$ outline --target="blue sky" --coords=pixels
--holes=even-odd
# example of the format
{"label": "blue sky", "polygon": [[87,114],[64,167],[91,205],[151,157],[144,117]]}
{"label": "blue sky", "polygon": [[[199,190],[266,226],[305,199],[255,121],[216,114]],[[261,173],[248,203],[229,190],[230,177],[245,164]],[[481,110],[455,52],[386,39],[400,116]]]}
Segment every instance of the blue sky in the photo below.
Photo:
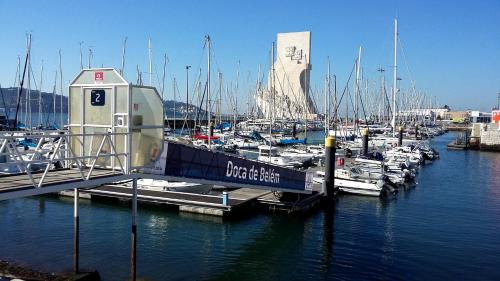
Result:
{"label": "blue sky", "polygon": [[[33,35],[32,64],[38,79],[42,59],[44,66],[44,89],[48,91],[52,88],[54,73],[58,68],[58,50],[62,49],[64,82],[71,80],[79,71],[79,42],[83,41],[84,62],[90,45],[94,53],[93,66],[120,67],[122,42],[128,36],[125,77],[135,82],[137,64],[145,72],[148,66],[147,39],[152,39],[155,76],[161,77],[162,57],[165,52],[169,58],[166,98],[172,98],[172,79],[176,76],[181,91],[184,91],[185,65],[192,65],[191,77],[195,76],[196,68],[206,68],[202,42],[207,33],[212,37],[214,50],[214,68],[222,72],[225,80],[235,83],[238,61],[240,62],[240,76],[241,100],[253,84],[260,64],[264,70],[269,68],[268,58],[271,42],[276,39],[276,33],[308,30],[312,31],[312,86],[322,88],[326,67],[326,56],[331,57],[333,73],[337,75],[339,87],[343,87],[351,69],[359,46],[363,46],[362,63],[365,77],[374,82],[379,79],[377,68],[386,68],[386,78],[391,80],[393,22],[395,15],[399,18],[400,36],[405,55],[400,52],[400,74],[402,87],[408,87],[411,79],[415,80],[417,88],[437,98],[441,105],[447,104],[456,109],[469,109],[491,110],[500,88],[500,0],[470,1],[281,1],[85,1],[0,1],[0,82],[4,87],[13,85],[18,55],[25,56],[25,34],[30,31]],[[144,80],[149,81],[145,73]]]}

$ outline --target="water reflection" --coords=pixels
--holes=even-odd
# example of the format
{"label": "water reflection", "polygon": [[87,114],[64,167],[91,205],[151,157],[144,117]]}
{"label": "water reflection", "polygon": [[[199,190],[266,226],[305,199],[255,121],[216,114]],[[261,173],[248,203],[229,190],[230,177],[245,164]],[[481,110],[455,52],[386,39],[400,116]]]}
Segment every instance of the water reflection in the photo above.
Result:
{"label": "water reflection", "polygon": [[40,217],[41,216],[45,213],[45,198],[41,197],[43,198],[39,198],[38,203]]}
{"label": "water reflection", "polygon": [[325,280],[329,277],[331,277],[330,270],[333,258],[334,252],[334,226],[335,208],[330,207],[322,212],[323,216],[322,224],[323,228],[322,244],[320,250],[322,254],[319,268],[320,272],[321,280]]}

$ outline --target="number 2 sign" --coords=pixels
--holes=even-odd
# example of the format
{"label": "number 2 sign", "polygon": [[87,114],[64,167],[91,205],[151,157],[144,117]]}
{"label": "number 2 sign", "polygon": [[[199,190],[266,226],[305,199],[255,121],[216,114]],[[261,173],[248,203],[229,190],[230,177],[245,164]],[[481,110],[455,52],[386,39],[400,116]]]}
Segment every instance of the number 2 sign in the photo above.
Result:
{"label": "number 2 sign", "polygon": [[91,105],[94,106],[104,106],[105,104],[105,90],[101,89],[93,89],[91,92]]}

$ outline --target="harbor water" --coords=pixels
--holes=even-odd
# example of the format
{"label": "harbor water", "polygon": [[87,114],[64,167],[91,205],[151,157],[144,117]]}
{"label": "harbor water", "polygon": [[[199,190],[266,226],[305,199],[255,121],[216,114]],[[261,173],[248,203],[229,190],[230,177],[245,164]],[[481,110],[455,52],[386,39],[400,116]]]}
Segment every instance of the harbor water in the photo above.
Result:
{"label": "harbor water", "polygon": [[[161,206],[139,205],[138,224],[138,277],[147,280],[407,280],[500,280],[500,154],[472,151],[447,151],[445,145],[456,137],[451,133],[433,139],[430,143],[440,151],[441,159],[419,169],[416,185],[401,189],[395,200],[341,195],[332,211],[324,209],[305,215],[253,214],[237,220],[227,220],[217,217],[181,213]],[[0,202],[0,259],[48,272],[70,271],[72,267],[73,231],[73,203],[71,198],[60,198],[56,196],[44,196],[4,201]],[[80,200],[80,255],[81,269],[97,269],[104,280],[125,280],[129,277],[131,209],[129,202],[105,202]]]}

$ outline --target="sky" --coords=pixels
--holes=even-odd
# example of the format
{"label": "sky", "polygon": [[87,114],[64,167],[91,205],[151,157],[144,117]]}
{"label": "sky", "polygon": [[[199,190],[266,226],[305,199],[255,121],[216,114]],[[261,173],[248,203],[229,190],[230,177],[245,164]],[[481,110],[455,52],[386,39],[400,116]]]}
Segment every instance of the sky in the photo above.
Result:
{"label": "sky", "polygon": [[[238,79],[240,101],[244,100],[254,86],[259,67],[266,71],[269,67],[269,52],[278,32],[312,31],[311,72],[311,84],[317,95],[323,86],[326,73],[327,57],[331,59],[332,73],[336,75],[339,89],[344,87],[357,55],[359,45],[363,47],[362,64],[364,76],[374,88],[380,79],[377,68],[384,67],[386,79],[391,80],[393,66],[393,18],[398,17],[400,42],[398,76],[402,78],[400,88],[409,88],[413,80],[417,89],[436,99],[440,106],[447,104],[454,110],[469,109],[488,111],[496,104],[500,86],[500,0],[467,1],[461,0],[435,1],[428,0],[414,1],[369,0],[349,1],[274,1],[270,0],[240,1],[236,0],[190,1],[117,1],[113,0],[57,1],[12,1],[0,0],[0,82],[3,87],[13,86],[19,56],[24,59],[27,32],[32,34],[32,66],[38,84],[42,62],[44,68],[42,89],[52,92],[55,71],[59,69],[59,49],[62,55],[63,83],[65,93],[69,82],[78,74],[80,67],[80,42],[82,47],[85,67],[87,66],[89,48],[93,51],[92,67],[100,66],[120,68],[123,42],[127,37],[125,78],[136,82],[136,67],[148,73],[148,38],[151,38],[153,58],[153,86],[160,86],[164,53],[168,58],[165,97],[173,100],[173,77],[177,79],[179,91],[185,92],[186,65],[190,65],[190,81],[196,80],[198,69],[206,69],[206,55],[204,49],[204,37],[209,33],[213,47],[213,71],[221,71],[225,82],[235,86]],[[149,75],[144,72],[143,81],[149,84]]]}

